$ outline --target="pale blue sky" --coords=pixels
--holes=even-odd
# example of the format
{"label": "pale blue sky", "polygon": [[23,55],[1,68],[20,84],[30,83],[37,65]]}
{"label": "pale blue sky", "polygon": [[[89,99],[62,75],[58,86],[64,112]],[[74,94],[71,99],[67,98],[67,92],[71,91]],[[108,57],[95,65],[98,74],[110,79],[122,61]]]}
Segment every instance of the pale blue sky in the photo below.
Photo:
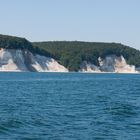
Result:
{"label": "pale blue sky", "polygon": [[84,41],[107,42],[117,42],[125,44],[130,46],[136,48],[140,49],[140,0],[0,0],[0,34],[5,34],[24,37],[31,41],[37,41],[60,40],[77,40]]}

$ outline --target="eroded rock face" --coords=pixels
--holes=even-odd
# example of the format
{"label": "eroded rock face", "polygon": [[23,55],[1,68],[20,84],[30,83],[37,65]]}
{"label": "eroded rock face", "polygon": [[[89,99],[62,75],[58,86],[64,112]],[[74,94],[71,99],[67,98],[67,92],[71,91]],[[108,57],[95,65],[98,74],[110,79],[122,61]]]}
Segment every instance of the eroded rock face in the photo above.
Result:
{"label": "eroded rock face", "polygon": [[[55,60],[53,58],[49,58],[44,56],[39,55],[35,55],[30,52],[26,50],[5,49],[0,49],[0,71],[11,71],[24,72],[28,71],[37,72],[68,72],[68,69],[61,65]],[[140,72],[140,68],[134,68],[136,67],[132,65],[132,66],[127,64],[123,56],[118,57],[115,55],[112,55],[108,56],[104,59],[99,58],[98,60],[99,62],[99,66],[97,66],[91,63],[85,61],[81,64],[79,72],[96,72],[98,73],[103,72],[125,73],[138,73],[139,70]]]}
{"label": "eroded rock face", "polygon": [[100,68],[95,65],[91,63],[89,63],[86,61],[85,61],[81,64],[80,68],[80,72],[93,72],[98,73],[102,71],[99,69]]}
{"label": "eroded rock face", "polygon": [[109,55],[111,56],[107,56],[103,61],[100,57],[99,60],[99,62],[101,71],[108,72],[123,73],[136,73],[137,71],[135,70],[135,66],[131,65],[128,65],[126,62],[126,61],[123,56],[116,57],[118,56],[114,55]]}
{"label": "eroded rock face", "polygon": [[106,72],[121,73],[138,73],[138,72],[135,67],[136,66],[130,65],[129,66],[126,62],[126,61],[123,56],[118,57],[115,55],[112,55],[105,57],[105,59],[100,58],[100,57],[98,58],[99,64],[99,66],[98,67],[93,64],[89,63],[87,63],[83,62],[81,66],[81,70],[79,71],[86,72]]}
{"label": "eroded rock face", "polygon": [[28,71],[28,70],[25,65],[24,63],[24,59],[22,53],[22,51],[20,50],[15,50],[1,49],[0,52],[0,71]]}
{"label": "eroded rock face", "polygon": [[0,49],[0,71],[28,71],[45,72],[68,72],[68,71],[65,67],[61,65],[56,61],[52,58],[50,58],[43,56],[38,55],[34,55],[30,52],[25,50],[5,49]]}

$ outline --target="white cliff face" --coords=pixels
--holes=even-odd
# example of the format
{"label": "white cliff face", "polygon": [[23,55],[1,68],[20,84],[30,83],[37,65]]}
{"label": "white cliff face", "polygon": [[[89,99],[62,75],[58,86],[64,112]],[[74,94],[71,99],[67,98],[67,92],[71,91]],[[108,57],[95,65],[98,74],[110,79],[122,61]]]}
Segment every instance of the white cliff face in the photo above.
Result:
{"label": "white cliff face", "polygon": [[24,60],[22,55],[22,51],[20,50],[14,50],[16,51],[12,50],[2,49],[0,51],[0,71],[28,71],[25,65],[24,64]]}
{"label": "white cliff face", "polygon": [[43,56],[37,55],[33,55],[31,52],[27,51],[20,50],[8,49],[0,49],[0,71],[28,71],[45,72],[68,72],[68,71],[65,67],[61,65],[56,61],[52,58],[50,58]]}
{"label": "white cliff face", "polygon": [[111,56],[107,56],[103,61],[100,57],[99,60],[99,62],[101,71],[108,72],[123,73],[137,73],[136,69],[135,71],[135,66],[131,65],[128,65],[126,62],[126,61],[123,56],[116,57],[118,56],[114,55],[109,55]]}
{"label": "white cliff face", "polygon": [[86,61],[85,61],[81,64],[80,68],[80,72],[93,72],[97,73],[101,72],[99,68],[99,67],[96,66],[96,65],[89,63]]}
{"label": "white cliff face", "polygon": [[68,72],[68,71],[65,67],[61,65],[56,61],[52,58],[48,58],[44,56],[36,55],[34,55],[30,53],[31,57],[31,65],[36,71],[41,72]]}
{"label": "white cliff face", "polygon": [[109,55],[111,56],[107,56],[105,59],[101,59],[99,56],[98,62],[99,60],[99,65],[98,67],[93,64],[88,63],[84,63],[84,66],[82,63],[81,67],[81,71],[92,72],[106,72],[121,73],[138,73],[138,71],[134,68],[136,67],[132,65],[128,65],[125,60],[123,56],[118,57],[115,55]]}
{"label": "white cliff face", "polygon": [[[28,71],[43,72],[68,72],[68,69],[61,65],[55,60],[53,58],[49,58],[44,56],[38,55],[33,55],[31,52],[27,51],[11,49],[0,49],[0,71],[11,71],[24,72]],[[99,58],[98,60],[99,62],[99,66],[97,66],[91,63],[89,63],[85,61],[81,64],[79,72],[94,72],[98,73],[103,72],[125,73],[138,73],[138,70],[140,73],[140,68],[134,68],[136,67],[132,65],[132,66],[127,64],[123,56],[118,57],[114,55],[109,55],[111,56],[108,56],[104,59]]]}

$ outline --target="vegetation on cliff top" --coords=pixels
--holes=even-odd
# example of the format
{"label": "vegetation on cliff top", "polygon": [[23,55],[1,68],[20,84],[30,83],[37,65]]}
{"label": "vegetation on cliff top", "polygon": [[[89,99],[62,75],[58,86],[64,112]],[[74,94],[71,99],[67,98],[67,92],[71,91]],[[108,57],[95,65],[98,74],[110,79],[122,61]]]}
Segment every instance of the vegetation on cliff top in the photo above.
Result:
{"label": "vegetation on cliff top", "polygon": [[33,53],[36,54],[36,53],[42,55],[49,57],[53,57],[55,59],[61,64],[68,68],[71,71],[78,71],[81,63],[85,60],[96,65],[99,65],[98,60],[99,56],[103,58],[108,55],[114,54],[118,56],[123,55],[125,59],[126,59],[128,64],[134,65],[138,67],[140,66],[140,51],[130,47],[117,43],[102,43],[90,42],[70,41],[60,41],[36,42],[32,43],[27,40],[24,38],[14,37],[12,36],[0,35],[0,48],[13,49],[27,49]]}
{"label": "vegetation on cliff top", "polygon": [[4,35],[0,35],[0,46],[1,48],[12,49],[31,49],[32,48],[32,44],[24,38],[17,37]]}
{"label": "vegetation on cliff top", "polygon": [[0,35],[0,48],[11,49],[16,49],[27,50],[32,51],[30,52],[37,54],[35,53],[47,56],[52,56],[48,53],[46,52],[48,51],[45,51],[37,47],[33,47],[32,43],[30,42],[24,38],[17,37],[13,36],[4,35]]}

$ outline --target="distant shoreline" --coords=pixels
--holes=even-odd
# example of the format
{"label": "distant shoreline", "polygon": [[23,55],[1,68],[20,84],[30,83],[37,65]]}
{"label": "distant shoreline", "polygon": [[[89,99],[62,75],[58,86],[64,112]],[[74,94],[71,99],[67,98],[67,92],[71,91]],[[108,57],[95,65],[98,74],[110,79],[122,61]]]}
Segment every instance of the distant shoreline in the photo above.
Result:
{"label": "distant shoreline", "polygon": [[0,73],[48,73],[46,74],[51,73],[55,73],[60,74],[58,73],[63,74],[79,74],[77,73],[82,74],[124,74],[128,75],[126,74],[139,75],[140,73],[139,72],[137,73],[123,73],[109,72],[38,72],[24,71],[0,71]]}

